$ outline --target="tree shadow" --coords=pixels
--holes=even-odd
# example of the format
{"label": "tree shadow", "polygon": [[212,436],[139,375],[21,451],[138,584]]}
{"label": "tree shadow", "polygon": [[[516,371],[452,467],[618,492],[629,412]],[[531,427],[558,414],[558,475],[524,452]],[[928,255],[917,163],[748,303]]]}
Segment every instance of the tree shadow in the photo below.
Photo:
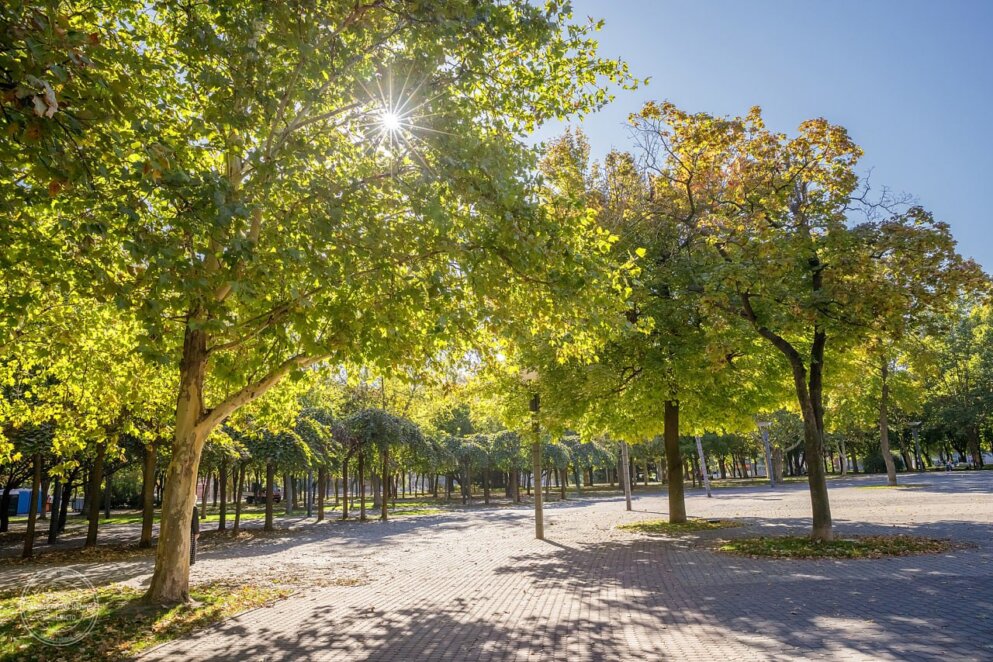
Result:
{"label": "tree shadow", "polygon": [[149,657],[167,660],[208,650],[210,658],[224,660],[294,657],[337,660],[672,659],[709,659],[721,655],[773,660],[811,657],[893,659],[993,659],[990,615],[993,611],[993,526],[955,520],[932,525],[896,527],[838,522],[839,535],[894,533],[949,537],[974,545],[940,554],[880,559],[800,561],[745,558],[717,553],[707,546],[721,537],[807,531],[806,519],[751,519],[742,528],[701,532],[672,539],[620,533],[606,541],[581,543],[551,540],[537,542],[491,569],[498,579],[467,575],[454,587],[438,576],[438,591],[408,599],[400,585],[393,594],[388,583],[362,593],[334,592],[312,598],[313,606],[222,623]]}

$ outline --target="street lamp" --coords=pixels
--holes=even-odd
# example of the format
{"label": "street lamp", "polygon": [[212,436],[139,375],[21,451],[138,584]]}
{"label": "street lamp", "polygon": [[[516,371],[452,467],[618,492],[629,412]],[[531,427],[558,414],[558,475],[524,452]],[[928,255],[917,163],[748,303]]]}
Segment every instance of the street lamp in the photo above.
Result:
{"label": "street lamp", "polygon": [[756,423],[760,430],[763,442],[768,477],[770,482],[770,487],[776,487],[771,448],[769,437],[769,428],[772,422],[766,421],[757,421]]}
{"label": "street lamp", "polygon": [[702,444],[702,440],[700,435],[695,435],[696,446],[700,462],[703,472],[703,479],[706,490],[706,493],[708,498],[712,497],[711,490],[709,471]]}
{"label": "street lamp", "polygon": [[915,460],[917,472],[923,472],[923,464],[919,441],[919,429],[922,424],[922,421],[913,421],[908,423],[913,436],[915,447]]}
{"label": "street lamp", "polygon": [[532,443],[532,480],[534,497],[535,519],[535,537],[540,540],[544,540],[543,525],[543,497],[541,485],[541,457],[540,426],[538,415],[540,408],[540,398],[535,385],[538,379],[538,373],[534,370],[525,370],[520,373],[520,380],[529,387],[532,393],[529,406],[532,418],[532,431],[534,437]]}

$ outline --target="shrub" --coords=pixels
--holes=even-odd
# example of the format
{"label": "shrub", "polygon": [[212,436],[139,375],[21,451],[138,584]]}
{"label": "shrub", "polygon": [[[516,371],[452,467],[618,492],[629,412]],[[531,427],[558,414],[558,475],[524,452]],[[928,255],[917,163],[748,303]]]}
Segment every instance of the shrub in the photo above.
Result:
{"label": "shrub", "polygon": [[[881,452],[877,450],[873,453],[865,458],[864,463],[864,472],[870,474],[879,474],[886,473],[886,467]],[[901,456],[891,452],[897,472],[902,472],[905,468],[904,462]]]}
{"label": "shrub", "polygon": [[111,505],[116,508],[123,507],[137,509],[142,507],[142,467],[131,466],[118,470],[112,477],[112,490]]}

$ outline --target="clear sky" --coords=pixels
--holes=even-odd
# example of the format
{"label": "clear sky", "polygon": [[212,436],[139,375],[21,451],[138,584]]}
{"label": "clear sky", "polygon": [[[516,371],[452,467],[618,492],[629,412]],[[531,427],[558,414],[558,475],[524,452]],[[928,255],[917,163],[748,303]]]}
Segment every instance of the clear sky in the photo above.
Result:
{"label": "clear sky", "polygon": [[[865,151],[861,167],[872,170],[872,185],[910,194],[952,227],[962,253],[976,259],[989,272],[993,271],[993,18],[993,0],[573,0],[575,16],[605,18],[606,24],[599,36],[602,54],[625,59],[637,77],[651,76],[650,84],[634,92],[619,92],[614,102],[582,123],[597,158],[613,147],[630,148],[625,118],[647,99],[668,99],[688,110],[724,114],[744,114],[752,104],[761,106],[769,129],[791,132],[805,118],[822,117],[845,126]],[[541,134],[544,139],[562,129],[548,126]]]}

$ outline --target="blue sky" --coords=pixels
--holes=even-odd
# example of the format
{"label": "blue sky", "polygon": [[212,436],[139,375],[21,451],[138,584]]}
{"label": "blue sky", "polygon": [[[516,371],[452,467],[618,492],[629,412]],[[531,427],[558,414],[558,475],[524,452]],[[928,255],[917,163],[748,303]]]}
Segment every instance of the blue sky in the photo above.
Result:
{"label": "blue sky", "polygon": [[[687,110],[742,115],[751,105],[761,105],[769,128],[790,132],[805,118],[822,117],[845,126],[864,149],[863,169],[872,169],[872,185],[907,193],[952,226],[960,251],[993,272],[993,68],[993,0],[830,0],[573,0],[574,15],[605,18],[606,24],[599,36],[602,54],[625,59],[637,77],[651,76],[649,85],[633,92],[620,91],[608,107],[581,122],[598,157],[613,147],[630,148],[625,118],[649,99],[668,99]],[[561,130],[561,125],[544,129],[540,135],[546,138]]]}

